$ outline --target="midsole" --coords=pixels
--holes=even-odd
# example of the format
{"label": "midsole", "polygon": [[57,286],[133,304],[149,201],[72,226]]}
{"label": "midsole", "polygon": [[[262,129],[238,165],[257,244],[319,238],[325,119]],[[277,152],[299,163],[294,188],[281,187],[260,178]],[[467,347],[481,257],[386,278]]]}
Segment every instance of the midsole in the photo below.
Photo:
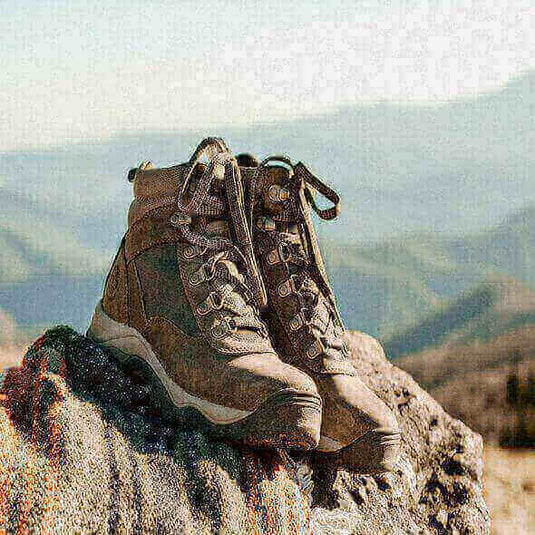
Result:
{"label": "midsole", "polygon": [[126,354],[141,358],[149,365],[160,381],[173,403],[177,407],[192,407],[201,412],[206,419],[215,424],[232,424],[249,416],[255,411],[249,411],[223,406],[192,395],[183,389],[170,378],[146,339],[135,329],[112,319],[104,311],[100,301],[96,308],[87,334],[91,338],[105,347],[117,349]]}
{"label": "midsole", "polygon": [[[331,438],[321,434],[317,449],[320,451],[327,453],[332,453],[338,451],[351,445],[360,442],[368,435],[373,432],[381,431],[378,429],[374,429],[376,430],[369,431],[360,436],[350,443],[345,445]],[[386,445],[389,441],[393,442],[399,440],[400,432],[390,432],[382,443]]]}
{"label": "midsole", "polygon": [[333,452],[338,451],[345,447],[343,444],[331,438],[321,434],[319,442],[317,447],[318,451],[327,452]]}

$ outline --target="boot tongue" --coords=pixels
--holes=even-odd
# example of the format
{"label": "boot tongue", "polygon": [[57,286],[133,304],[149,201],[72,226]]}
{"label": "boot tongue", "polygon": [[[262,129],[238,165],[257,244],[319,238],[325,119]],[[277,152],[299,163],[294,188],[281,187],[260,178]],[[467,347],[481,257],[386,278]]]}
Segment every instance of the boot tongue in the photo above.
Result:
{"label": "boot tongue", "polygon": [[258,159],[253,155],[249,153],[241,153],[236,156],[236,160],[239,166],[246,167],[256,167],[260,164],[259,163]]}

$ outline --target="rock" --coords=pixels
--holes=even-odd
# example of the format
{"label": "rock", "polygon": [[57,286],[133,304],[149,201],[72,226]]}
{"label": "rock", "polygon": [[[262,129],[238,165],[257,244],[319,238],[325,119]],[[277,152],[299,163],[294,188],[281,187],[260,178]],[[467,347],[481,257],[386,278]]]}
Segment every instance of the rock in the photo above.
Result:
{"label": "rock", "polygon": [[[391,533],[439,533],[482,534],[490,532],[490,517],[482,495],[483,444],[481,437],[462,423],[446,414],[439,404],[420,388],[410,376],[387,361],[381,346],[375,339],[365,334],[356,332],[348,335],[348,342],[352,350],[354,364],[361,377],[395,412],[403,432],[403,445],[401,458],[396,472],[374,477],[367,477],[340,471],[336,473],[322,462],[318,454],[310,462],[314,475],[333,482],[329,485],[321,485],[321,478],[315,486],[312,519],[318,531],[328,532],[328,523],[338,523],[348,533],[376,534]],[[350,505],[346,508],[338,508],[340,503]],[[321,472],[333,472],[325,477]]]}
{"label": "rock", "polygon": [[349,336],[357,368],[366,382],[397,412],[404,431],[402,459],[396,472],[370,478],[336,469],[317,454],[288,454],[282,450],[262,451],[210,439],[197,430],[164,419],[140,378],[123,372],[108,353],[68,327],[56,327],[37,340],[25,355],[22,365],[0,375],[0,532],[80,533],[265,533],[274,534],[325,533],[390,534],[413,533],[489,533],[489,515],[481,495],[482,445],[480,437],[447,415],[410,377],[387,362],[377,341],[358,332]]}

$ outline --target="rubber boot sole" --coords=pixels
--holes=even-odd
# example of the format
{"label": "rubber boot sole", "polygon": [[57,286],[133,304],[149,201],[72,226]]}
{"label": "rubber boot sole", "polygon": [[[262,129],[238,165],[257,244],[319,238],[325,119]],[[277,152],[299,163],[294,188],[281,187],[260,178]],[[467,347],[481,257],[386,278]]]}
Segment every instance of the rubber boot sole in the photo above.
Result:
{"label": "rubber boot sole", "polygon": [[394,470],[399,453],[400,447],[400,432],[385,428],[378,428],[367,432],[348,445],[337,451],[317,451],[322,458],[328,458],[330,462],[350,469],[361,474],[373,475]]}
{"label": "rubber boot sole", "polygon": [[321,397],[291,389],[285,389],[277,392],[266,399],[253,412],[223,406],[191,395],[174,382],[168,375],[149,344],[137,330],[117,322],[105,315],[99,303],[100,310],[96,311],[87,336],[107,349],[114,357],[120,369],[127,375],[136,375],[149,387],[151,400],[166,421],[177,426],[197,428],[215,438],[235,440],[252,446],[264,448],[280,448],[306,450],[314,449],[318,444],[321,425]]}

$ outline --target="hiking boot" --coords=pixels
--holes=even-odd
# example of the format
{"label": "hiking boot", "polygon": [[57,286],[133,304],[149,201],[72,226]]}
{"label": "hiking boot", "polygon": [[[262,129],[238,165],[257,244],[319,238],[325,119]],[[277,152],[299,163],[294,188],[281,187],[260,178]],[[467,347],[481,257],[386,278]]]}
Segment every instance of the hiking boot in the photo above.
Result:
{"label": "hiking boot", "polygon": [[266,300],[265,291],[254,256],[243,204],[243,189],[238,164],[221,139],[209,138],[201,143],[188,163],[160,169],[144,164],[128,173],[134,187],[134,198],[128,214],[128,228],[106,281],[103,299],[97,306],[88,333],[90,337],[110,348],[122,362],[138,369],[163,395],[168,413],[181,415],[216,436],[239,440],[254,446],[310,449],[317,445],[321,420],[321,401],[314,383],[305,373],[281,361],[272,346],[265,325],[258,315]]}
{"label": "hiking boot", "polygon": [[[310,207],[325,221],[337,217],[340,197],[316,177],[301,163],[293,165],[288,158],[275,156],[266,159],[259,165],[251,155],[239,155],[238,160],[245,178],[252,211],[250,217],[256,256],[267,290],[269,307],[265,316],[274,345],[284,360],[304,371],[314,379],[323,400],[323,413],[321,435],[318,451],[335,454],[338,462],[366,473],[380,472],[391,469],[397,457],[400,437],[396,420],[392,412],[357,376],[343,338],[344,328],[326,273],[315,235],[310,215]],[[331,208],[321,209],[315,203],[314,192],[321,194],[334,204]]]}

